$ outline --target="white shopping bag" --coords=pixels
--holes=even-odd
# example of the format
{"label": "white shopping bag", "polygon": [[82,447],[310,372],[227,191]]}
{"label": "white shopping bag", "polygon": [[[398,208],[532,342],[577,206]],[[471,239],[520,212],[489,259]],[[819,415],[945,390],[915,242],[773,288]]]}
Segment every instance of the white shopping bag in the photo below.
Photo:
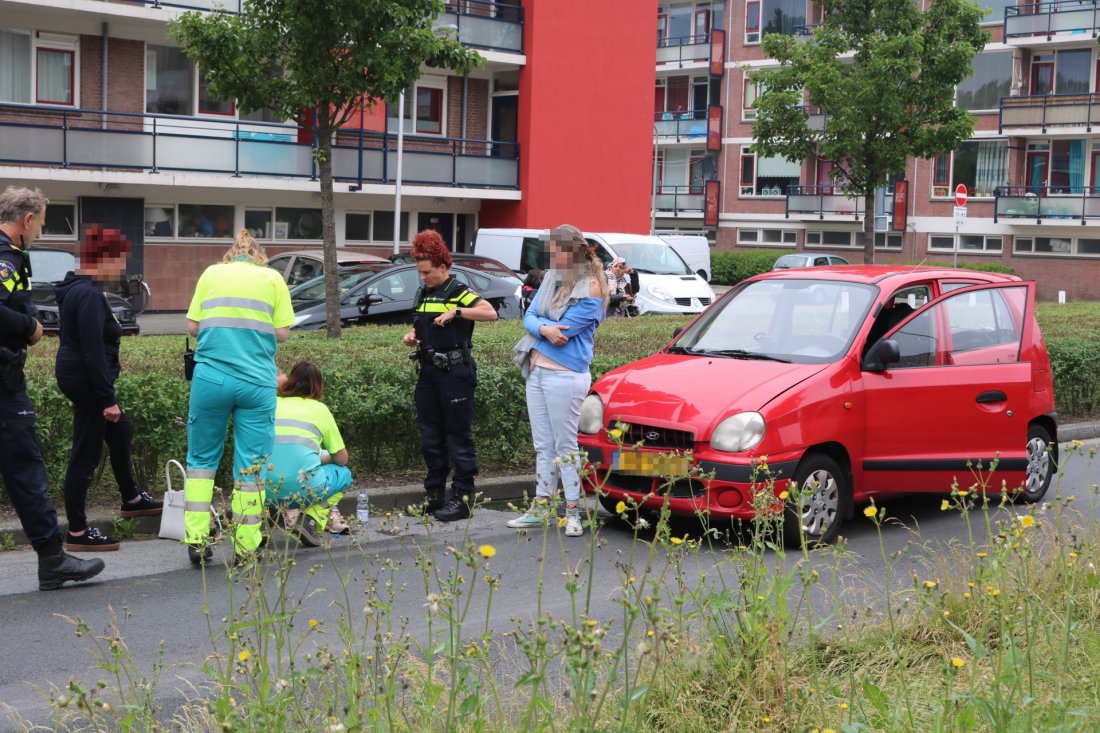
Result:
{"label": "white shopping bag", "polygon": [[[166,491],[164,496],[159,533],[160,538],[183,540],[185,533],[184,529],[185,493],[183,489],[186,481],[186,471],[179,461],[171,459],[166,462]],[[220,534],[221,526],[220,517],[211,505],[212,524],[212,535],[216,536]],[[173,466],[178,471],[184,482],[177,491],[173,489],[172,482]]]}

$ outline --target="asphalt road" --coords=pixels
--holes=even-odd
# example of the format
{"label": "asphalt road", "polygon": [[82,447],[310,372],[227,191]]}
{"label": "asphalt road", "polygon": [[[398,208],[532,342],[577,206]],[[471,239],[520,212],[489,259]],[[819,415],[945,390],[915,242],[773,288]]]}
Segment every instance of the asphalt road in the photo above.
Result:
{"label": "asphalt road", "polygon": [[[42,692],[52,685],[65,686],[71,676],[87,684],[109,676],[93,667],[92,640],[76,637],[67,617],[84,619],[95,636],[109,635],[113,615],[118,617],[122,636],[145,674],[162,651],[167,668],[160,685],[160,702],[168,712],[196,692],[189,687],[206,681],[200,667],[212,648],[204,604],[216,629],[228,612],[232,590],[239,604],[244,581],[227,579],[224,546],[216,549],[215,562],[204,573],[189,566],[183,549],[174,541],[150,540],[125,542],[119,552],[107,554],[108,570],[94,581],[57,592],[38,592],[35,578],[36,558],[31,551],[0,553],[0,660],[0,699],[27,719],[48,724],[51,713]],[[393,614],[409,619],[408,631],[416,638],[426,636],[424,580],[414,561],[421,553],[431,553],[442,572],[456,570],[455,559],[445,555],[447,546],[492,544],[497,550],[490,572],[500,575],[500,586],[492,600],[489,624],[498,633],[536,616],[535,583],[543,558],[541,531],[526,534],[507,529],[503,524],[510,515],[500,508],[484,508],[467,522],[427,527],[405,517],[375,515],[357,538],[336,538],[330,551],[300,548],[280,534],[274,543],[296,554],[286,588],[299,606],[297,619],[317,618],[333,628],[345,602],[339,578],[347,578],[352,612],[360,612],[369,580],[382,574],[391,560],[398,593]],[[889,516],[901,521],[884,528],[887,553],[908,548],[894,574],[896,588],[911,587],[913,574],[951,573],[950,543],[964,541],[967,530],[958,512],[940,512],[940,496],[892,500],[884,505]],[[825,594],[812,600],[821,614],[879,609],[886,586],[878,537],[872,524],[860,515],[844,528],[848,546],[837,572],[830,569],[837,556],[827,551],[811,553],[811,562],[840,583],[846,609],[834,609]],[[594,556],[590,617],[610,621],[622,616],[614,595],[630,572],[621,565],[632,549],[632,532],[620,521],[605,517]],[[582,581],[587,578],[589,542],[561,536],[555,528],[547,539],[542,608],[558,618],[571,618],[571,600],[562,589],[562,574],[579,570]],[[1052,497],[1074,495],[1083,521],[1096,521],[1100,511],[1094,465],[1079,451],[1063,462],[1062,479],[1043,502],[1049,509]],[[696,584],[705,572],[708,584],[735,575],[727,547],[713,547],[687,556],[685,580]],[[486,618],[484,584],[474,596],[465,631],[472,637],[480,633]],[[698,523],[680,522],[674,533],[700,533]],[[0,711],[0,730],[15,729]],[[782,561],[789,565],[800,558],[794,552]],[[259,569],[269,577],[275,570],[268,564]],[[1024,506],[1003,511],[1022,512]]]}

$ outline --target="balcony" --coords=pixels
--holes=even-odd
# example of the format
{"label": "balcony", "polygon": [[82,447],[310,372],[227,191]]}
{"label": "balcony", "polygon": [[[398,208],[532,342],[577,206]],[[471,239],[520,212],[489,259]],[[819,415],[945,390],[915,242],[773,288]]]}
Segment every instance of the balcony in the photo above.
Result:
{"label": "balcony", "polygon": [[710,48],[711,33],[678,37],[658,38],[656,61],[658,67],[666,65],[674,65],[680,68],[686,64],[703,63],[709,62],[711,54]]}
{"label": "balcony", "polygon": [[1052,2],[1011,6],[1005,8],[1004,25],[1005,40],[1041,37],[1050,42],[1055,34],[1068,34],[1072,35],[1089,34],[1094,38],[1098,35],[1100,16],[1100,6],[1092,0],[1071,0],[1067,2]]}
{"label": "balcony", "polygon": [[1037,128],[1045,133],[1048,127],[1082,127],[1090,133],[1094,124],[1100,123],[1100,94],[1082,94],[1021,96],[1001,97],[999,131],[1015,128]]}
{"label": "balcony", "polygon": [[1008,186],[995,189],[994,223],[1000,218],[1021,219],[1034,219],[1034,223],[1041,224],[1045,221],[1052,222],[1085,224],[1089,219],[1100,219],[1100,188],[1084,186]]}
{"label": "balcony", "polygon": [[702,216],[704,209],[704,194],[702,184],[697,185],[663,185],[658,188],[655,194],[653,203],[654,209],[658,214],[669,215],[678,215],[685,214]]}
{"label": "balcony", "polygon": [[[318,172],[310,146],[313,130],[293,125],[73,109],[62,110],[28,105],[0,104],[0,137],[5,142],[0,152],[0,164],[72,169],[100,169],[150,172],[175,171],[240,177],[316,179]],[[512,142],[405,135],[402,179],[405,184],[467,188],[518,189],[518,145]],[[333,144],[333,178],[353,185],[394,183],[396,169],[397,135],[389,133],[350,129],[340,130]]]}
{"label": "balcony", "polygon": [[[863,197],[853,198],[845,194],[842,186],[832,184],[789,185],[786,196],[786,217],[790,218],[792,214],[803,217],[815,216],[824,220],[826,215],[851,217],[857,219],[862,217],[865,209]],[[876,214],[892,211],[893,205],[893,191],[889,188],[876,189]]]}
{"label": "balcony", "polygon": [[670,112],[662,112],[654,114],[654,134],[659,138],[674,138],[676,142],[687,141],[705,141],[708,131],[708,113],[707,109]]}
{"label": "balcony", "polygon": [[[497,2],[490,0],[446,1],[444,12],[433,24],[433,28],[454,28],[458,41],[471,48],[522,54],[524,50],[523,39],[524,11],[519,2]],[[238,14],[244,12],[244,0],[126,0],[116,3],[121,6],[139,4],[154,9],[216,11]],[[117,4],[112,0],[107,4]]]}

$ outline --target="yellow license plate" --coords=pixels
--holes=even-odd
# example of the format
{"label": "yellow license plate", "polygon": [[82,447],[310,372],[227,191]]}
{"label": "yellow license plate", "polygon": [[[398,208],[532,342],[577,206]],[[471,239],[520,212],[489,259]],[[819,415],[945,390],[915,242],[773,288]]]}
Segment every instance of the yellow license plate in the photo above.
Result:
{"label": "yellow license plate", "polygon": [[625,473],[646,476],[682,476],[689,473],[691,466],[691,460],[689,456],[631,451],[615,451],[613,455],[613,470]]}

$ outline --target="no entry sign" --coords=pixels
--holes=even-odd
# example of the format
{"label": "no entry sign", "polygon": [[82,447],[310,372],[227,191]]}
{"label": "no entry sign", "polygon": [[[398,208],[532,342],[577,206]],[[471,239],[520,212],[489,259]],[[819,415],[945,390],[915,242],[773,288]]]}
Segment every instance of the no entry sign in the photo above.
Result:
{"label": "no entry sign", "polygon": [[955,201],[957,206],[961,207],[965,207],[968,197],[968,192],[965,184],[957,184],[955,191]]}

